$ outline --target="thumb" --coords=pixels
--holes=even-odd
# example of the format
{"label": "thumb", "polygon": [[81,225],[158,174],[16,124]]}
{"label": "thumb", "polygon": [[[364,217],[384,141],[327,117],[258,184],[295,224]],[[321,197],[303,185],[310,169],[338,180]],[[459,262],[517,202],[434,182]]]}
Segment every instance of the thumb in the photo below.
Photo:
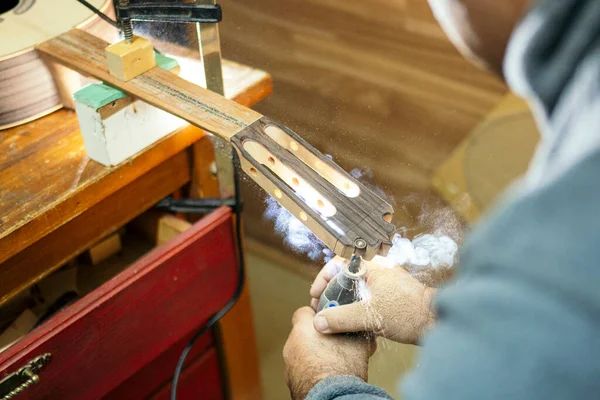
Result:
{"label": "thumb", "polygon": [[365,301],[362,301],[341,306],[327,308],[318,313],[315,317],[313,321],[314,328],[321,333],[328,334],[369,331],[379,331],[379,319],[374,315],[373,311]]}

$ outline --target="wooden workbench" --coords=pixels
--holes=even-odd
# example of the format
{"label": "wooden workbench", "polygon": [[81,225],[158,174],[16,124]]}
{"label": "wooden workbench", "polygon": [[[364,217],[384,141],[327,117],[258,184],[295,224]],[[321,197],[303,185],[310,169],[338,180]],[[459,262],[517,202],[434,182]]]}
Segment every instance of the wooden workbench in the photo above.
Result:
{"label": "wooden workbench", "polygon": [[[24,289],[32,285],[101,238],[133,218],[191,179],[187,148],[205,135],[203,131],[190,127],[179,130],[120,165],[109,168],[90,160],[86,154],[74,112],[63,109],[39,120],[0,132],[0,277],[0,305]],[[225,69],[227,96],[246,106],[253,105],[268,95],[272,89],[269,74],[227,61]]]}
{"label": "wooden workbench", "polygon": [[[203,182],[202,178],[210,174],[208,164],[197,162],[204,150],[210,150],[210,137],[198,128],[188,126],[175,132],[116,167],[105,167],[87,158],[74,111],[63,109],[33,122],[0,132],[0,305],[40,280],[105,236],[148,209],[158,201],[191,181],[192,191],[215,197],[215,182]],[[250,355],[239,337],[239,329],[252,328],[248,297],[246,291],[238,305],[221,323],[220,330],[233,398],[256,398],[256,389],[243,372],[249,366],[229,360],[229,355],[256,361],[255,349]],[[272,89],[271,78],[267,73],[230,62],[224,62],[225,95],[246,106],[251,106],[270,94]]]}

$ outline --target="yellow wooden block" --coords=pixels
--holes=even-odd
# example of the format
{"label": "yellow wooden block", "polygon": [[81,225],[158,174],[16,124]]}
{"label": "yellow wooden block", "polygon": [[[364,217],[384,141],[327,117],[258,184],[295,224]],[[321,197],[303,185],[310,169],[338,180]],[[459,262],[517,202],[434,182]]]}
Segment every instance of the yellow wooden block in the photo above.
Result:
{"label": "yellow wooden block", "polygon": [[176,236],[191,227],[191,223],[185,220],[180,219],[175,216],[171,215],[165,215],[159,219],[158,223],[157,242],[158,246],[162,245],[170,241]]}
{"label": "yellow wooden block", "polygon": [[141,37],[133,36],[132,42],[128,43],[124,40],[107,47],[106,52],[107,61],[110,74],[124,81],[127,81],[151,69],[156,65],[154,51],[151,42]]}
{"label": "yellow wooden block", "polygon": [[107,259],[121,251],[122,247],[121,240],[119,233],[115,233],[107,237],[102,240],[89,249],[89,255],[92,265],[98,265],[103,261]]}

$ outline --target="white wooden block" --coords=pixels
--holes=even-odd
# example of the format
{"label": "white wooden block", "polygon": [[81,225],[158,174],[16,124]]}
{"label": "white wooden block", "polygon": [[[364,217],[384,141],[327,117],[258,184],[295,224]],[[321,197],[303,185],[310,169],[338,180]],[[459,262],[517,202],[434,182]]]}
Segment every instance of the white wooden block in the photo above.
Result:
{"label": "white wooden block", "polygon": [[[135,100],[119,90],[104,84],[96,83],[87,86],[76,92],[73,97],[81,131],[88,156],[92,159],[106,166],[114,166],[126,160],[175,130],[185,125],[185,121],[146,103],[140,100]],[[157,64],[161,66],[159,59],[157,54]],[[174,60],[171,59],[174,63],[176,69],[177,64]],[[159,56],[165,59],[170,60],[163,56]]]}
{"label": "white wooden block", "polygon": [[100,111],[76,100],[75,105],[80,127],[87,153],[90,158],[107,166],[117,165],[185,124],[183,120],[138,100],[133,102],[105,118]]}

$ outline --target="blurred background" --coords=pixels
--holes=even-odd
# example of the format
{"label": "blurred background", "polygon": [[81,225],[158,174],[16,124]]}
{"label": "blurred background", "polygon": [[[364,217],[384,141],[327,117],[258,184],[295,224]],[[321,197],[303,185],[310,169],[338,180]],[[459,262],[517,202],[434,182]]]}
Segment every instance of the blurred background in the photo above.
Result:
{"label": "blurred background", "polygon": [[[252,73],[254,67],[272,75],[273,93],[253,108],[288,127],[361,180],[390,199],[396,211],[394,222],[403,235],[411,238],[424,232],[450,236],[460,245],[469,226],[494,202],[500,192],[524,171],[539,137],[526,103],[509,93],[501,79],[468,63],[450,43],[432,15],[426,0],[220,0],[224,19],[219,25],[223,58],[245,65],[227,68]],[[282,350],[290,330],[293,311],[310,303],[309,287],[324,263],[323,256],[313,258],[290,246],[277,231],[274,221],[265,216],[267,194],[249,179],[243,177],[245,244],[251,308],[257,342],[263,397],[268,400],[290,398],[284,379]],[[97,290],[100,284],[117,275],[153,248],[174,240],[198,218],[160,213],[148,204],[133,211],[93,246],[70,251],[75,258],[54,263],[50,274],[0,309],[0,328],[9,327],[25,307],[31,319],[19,335],[5,340],[5,345],[27,335],[38,323],[37,314],[29,310],[30,303],[41,298],[50,305],[43,292],[61,285],[82,295]],[[230,318],[228,341],[217,338],[206,345],[219,369],[214,373],[226,383],[225,374],[232,372],[242,377],[238,393],[258,387],[253,369],[239,367],[255,364],[250,310],[245,296],[237,307],[221,323]],[[418,348],[381,340],[370,365],[370,381],[400,399],[396,384],[415,364]],[[153,45],[170,55],[162,46],[171,41],[197,50],[195,24],[134,24],[137,34],[154,38]],[[74,113],[63,109],[48,118],[67,119],[72,133],[68,141],[88,174],[105,174],[105,167],[87,159]],[[179,348],[172,344],[162,351],[174,360],[152,359],[153,364],[142,372],[165,370],[161,389],[165,394]],[[37,122],[26,128],[17,127],[3,136],[15,159],[20,160],[9,139],[18,138],[28,152],[29,132]],[[417,277],[429,285],[439,286],[452,276],[453,268],[422,273]],[[205,162],[207,174],[202,179],[217,193],[217,179],[208,158],[201,153],[193,158]],[[89,29],[109,41],[118,40],[115,28],[99,25]],[[220,383],[200,369],[187,381],[198,387],[197,375],[211,382],[222,396]],[[78,180],[73,188],[56,190],[57,195],[86,189]],[[105,259],[93,261],[93,252],[106,244]],[[180,183],[177,197],[197,191]],[[194,53],[186,62],[194,73],[199,54]],[[37,194],[26,186],[26,195],[35,198],[46,191],[44,183]],[[55,313],[76,301],[77,295],[51,311]],[[112,170],[115,176],[129,166],[131,159]],[[54,235],[67,249],[70,236]],[[40,129],[56,136],[55,122],[46,122],[51,128]],[[160,243],[160,228],[168,228],[169,237]],[[189,164],[187,149],[181,148],[184,168]],[[113,194],[110,190],[89,197],[103,199]],[[35,0],[20,0],[32,10]],[[45,160],[45,146],[35,153]],[[213,155],[209,136],[203,142]],[[267,93],[271,83],[265,83],[261,96]],[[229,83],[244,79],[238,73]],[[53,181],[50,174],[39,182]],[[182,348],[188,337],[176,344]],[[258,392],[249,390],[248,399]],[[101,213],[97,225],[104,223]],[[190,321],[186,313],[180,320]],[[232,341],[231,336],[247,340]],[[35,264],[24,258],[23,264]],[[132,307],[132,316],[140,311]]]}
{"label": "blurred background", "polygon": [[[396,201],[396,223],[419,232],[457,221],[445,202],[432,191],[431,176],[507,92],[505,85],[496,77],[469,64],[452,46],[432,16],[425,0],[223,0],[224,19],[220,26],[223,57],[265,70],[273,76],[274,93],[254,109],[288,126],[347,170],[372,169],[373,182]],[[312,261],[291,251],[273,231],[273,222],[263,218],[265,194],[247,179],[244,192],[249,278],[258,342],[265,399],[281,399],[289,396],[283,378],[282,348],[290,329],[292,312],[309,302],[308,290],[313,277],[322,265],[322,261]],[[399,378],[412,366],[415,359],[415,347],[380,341],[379,349],[371,365],[370,376],[372,383],[380,385],[399,399],[395,386]],[[461,236],[454,226],[448,234]]]}

